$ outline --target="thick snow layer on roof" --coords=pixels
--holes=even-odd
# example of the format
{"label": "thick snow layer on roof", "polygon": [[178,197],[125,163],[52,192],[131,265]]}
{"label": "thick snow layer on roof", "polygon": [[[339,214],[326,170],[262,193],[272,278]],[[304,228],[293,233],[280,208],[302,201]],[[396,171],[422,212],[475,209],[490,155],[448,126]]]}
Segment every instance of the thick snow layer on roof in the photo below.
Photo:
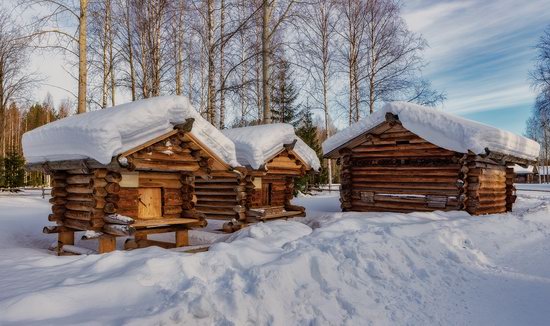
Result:
{"label": "thick snow layer on roof", "polygon": [[375,127],[385,121],[385,113],[390,112],[398,116],[404,127],[424,139],[440,147],[465,154],[469,150],[477,154],[484,154],[486,147],[491,151],[535,161],[539,156],[540,145],[534,141],[507,131],[462,118],[436,109],[403,102],[393,102],[387,104],[381,109],[326,140],[323,144],[323,150],[326,154]]}
{"label": "thick snow layer on roof", "polygon": [[23,134],[23,149],[26,160],[30,163],[71,159],[92,158],[103,164],[109,163],[112,157],[147,142],[172,130],[174,125],[185,122],[189,117],[195,119],[191,133],[221,159],[226,163],[232,166],[238,166],[233,142],[200,116],[190,103],[187,98],[179,96],[166,96],[141,100],[105,109],[68,117],[48,124]]}
{"label": "thick snow layer on roof", "polygon": [[270,158],[283,149],[283,145],[292,143],[297,140],[294,151],[300,158],[315,170],[320,170],[320,163],[316,153],[295,134],[293,125],[278,123],[276,124],[262,125],[238,128],[223,130],[222,132],[235,143],[237,160],[242,166],[249,166],[254,169],[258,169],[262,165]]}
{"label": "thick snow layer on roof", "polygon": [[514,173],[519,174],[526,174],[533,173],[534,168],[533,166],[529,166],[525,168],[521,166],[517,165],[513,165]]}

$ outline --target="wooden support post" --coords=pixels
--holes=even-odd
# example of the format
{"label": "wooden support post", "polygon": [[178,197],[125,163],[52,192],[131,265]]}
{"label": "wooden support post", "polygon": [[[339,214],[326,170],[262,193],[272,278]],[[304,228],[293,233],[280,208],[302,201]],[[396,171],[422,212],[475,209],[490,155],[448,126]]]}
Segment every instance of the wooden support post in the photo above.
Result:
{"label": "wooden support post", "polygon": [[134,238],[136,241],[143,240],[147,240],[147,235],[146,233],[142,233],[138,232],[134,234]]}
{"label": "wooden support post", "polygon": [[116,237],[112,236],[105,236],[98,239],[99,244],[98,251],[101,254],[111,252],[115,250],[116,250]]}
{"label": "wooden support post", "polygon": [[64,231],[58,233],[58,246],[61,247],[64,245],[74,245],[74,231]]}
{"label": "wooden support post", "polygon": [[186,229],[186,230],[175,231],[175,237],[176,247],[188,246],[189,245],[188,230]]}

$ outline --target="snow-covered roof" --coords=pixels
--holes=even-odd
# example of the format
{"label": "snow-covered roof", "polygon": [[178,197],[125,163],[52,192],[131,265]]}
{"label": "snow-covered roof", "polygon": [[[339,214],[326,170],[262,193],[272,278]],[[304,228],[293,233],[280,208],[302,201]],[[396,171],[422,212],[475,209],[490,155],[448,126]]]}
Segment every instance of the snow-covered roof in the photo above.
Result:
{"label": "snow-covered roof", "polygon": [[471,151],[477,154],[484,154],[486,147],[489,151],[534,161],[539,157],[540,146],[537,142],[510,132],[456,116],[436,109],[403,102],[392,102],[386,104],[379,110],[326,140],[323,144],[323,152],[327,154],[355,138],[384,122],[386,113],[396,114],[403,126],[420,137],[438,146],[455,152],[464,153]]}
{"label": "snow-covered roof", "polygon": [[175,125],[181,123],[192,117],[195,121],[190,133],[212,151],[220,159],[230,166],[238,166],[233,142],[199,115],[186,97],[178,96],[164,96],[141,100],[104,109],[68,117],[48,124],[28,132],[24,134],[22,139],[24,155],[28,163],[38,163],[48,161],[53,161],[92,158],[103,164],[108,164],[114,156],[143,144],[172,130]]}
{"label": "snow-covered roof", "polygon": [[519,174],[526,174],[533,173],[534,167],[535,166],[531,166],[523,167],[516,164],[516,165],[513,166],[514,172],[514,173]]}
{"label": "snow-covered roof", "polygon": [[236,152],[236,156],[239,163],[244,166],[249,166],[254,169],[258,169],[261,165],[265,164],[266,160],[272,157],[282,150],[285,144],[291,144],[296,141],[293,151],[307,164],[315,170],[320,170],[320,162],[314,150],[306,144],[295,134],[294,128],[291,124],[275,123],[277,124],[261,125],[223,130],[222,132],[235,143]]}

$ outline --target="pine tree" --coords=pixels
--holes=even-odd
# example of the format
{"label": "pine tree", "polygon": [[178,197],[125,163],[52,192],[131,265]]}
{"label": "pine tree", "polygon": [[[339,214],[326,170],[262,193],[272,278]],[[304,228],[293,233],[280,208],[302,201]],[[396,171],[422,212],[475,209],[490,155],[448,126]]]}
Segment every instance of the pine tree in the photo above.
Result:
{"label": "pine tree", "polygon": [[0,187],[5,188],[11,190],[24,186],[24,159],[21,154],[16,151],[12,149],[8,151],[6,157],[2,161],[0,172]]}
{"label": "pine tree", "polygon": [[286,59],[282,58],[277,65],[277,74],[273,91],[272,100],[272,122],[277,123],[289,123],[295,125],[297,124],[297,118],[299,107],[295,102],[298,96],[298,93],[292,77],[292,72],[290,68],[290,64]]}
{"label": "pine tree", "polygon": [[[315,151],[320,161],[322,161],[322,151],[319,143],[317,126],[314,125],[313,120],[313,115],[310,108],[307,104],[300,114],[299,124],[296,133],[305,143]],[[326,169],[323,169],[320,174],[312,175],[314,174],[308,174],[295,180],[295,189],[304,192],[313,184],[317,184],[322,182],[326,182],[327,177],[326,173]]]}

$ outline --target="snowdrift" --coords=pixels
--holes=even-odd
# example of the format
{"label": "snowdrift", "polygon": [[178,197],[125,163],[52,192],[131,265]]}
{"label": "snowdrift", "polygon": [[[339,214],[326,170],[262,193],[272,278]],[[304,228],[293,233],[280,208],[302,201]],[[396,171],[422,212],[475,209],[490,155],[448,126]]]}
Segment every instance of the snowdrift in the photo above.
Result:
{"label": "snowdrift", "polygon": [[36,247],[48,242],[47,236],[34,234],[31,220],[40,225],[48,206],[38,198],[0,199],[1,219],[5,227],[0,232],[0,324],[58,324],[147,325],[151,324],[236,325],[250,324],[291,325],[435,325],[495,324],[500,325],[549,324],[550,274],[548,235],[550,231],[548,197],[522,195],[514,213],[474,217],[462,212],[397,214],[393,213],[338,213],[338,199],[334,195],[300,198],[295,204],[307,205],[309,217],[304,223],[279,221],[252,226],[233,235],[228,243],[215,244],[209,252],[191,255],[156,248],[79,257],[55,257]]}

